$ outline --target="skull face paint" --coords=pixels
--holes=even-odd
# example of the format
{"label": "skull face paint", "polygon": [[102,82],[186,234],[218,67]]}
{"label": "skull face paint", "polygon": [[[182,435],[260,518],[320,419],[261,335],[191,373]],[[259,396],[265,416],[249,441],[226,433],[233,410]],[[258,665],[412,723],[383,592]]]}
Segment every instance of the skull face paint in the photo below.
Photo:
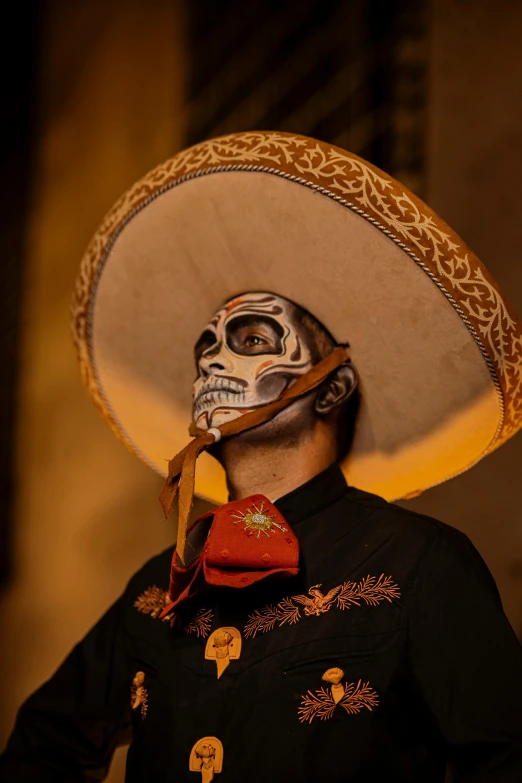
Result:
{"label": "skull face paint", "polygon": [[278,398],[295,377],[302,375],[312,367],[311,355],[292,318],[293,304],[284,298],[267,293],[249,293],[228,301],[215,315],[206,327],[195,346],[195,357],[198,370],[198,376],[193,387],[193,419],[202,430],[219,426]]}

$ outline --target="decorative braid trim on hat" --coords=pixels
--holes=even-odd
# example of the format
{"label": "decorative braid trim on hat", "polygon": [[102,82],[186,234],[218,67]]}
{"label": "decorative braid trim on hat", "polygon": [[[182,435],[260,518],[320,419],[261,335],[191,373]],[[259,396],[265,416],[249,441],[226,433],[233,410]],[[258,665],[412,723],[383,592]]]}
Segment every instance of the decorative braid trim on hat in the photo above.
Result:
{"label": "decorative braid trim on hat", "polygon": [[193,146],[158,166],[130,189],[109,212],[86,252],[77,281],[72,306],[72,332],[79,358],[83,382],[103,416],[117,436],[133,451],[144,458],[126,436],[106,401],[97,380],[91,357],[91,336],[88,332],[89,313],[98,279],[111,248],[123,227],[139,211],[163,192],[187,180],[215,172],[239,170],[270,173],[299,183],[320,192],[364,217],[404,250],[435,283],[462,319],[482,353],[498,393],[501,416],[497,432],[487,450],[492,451],[515,433],[522,425],[522,326],[487,270],[450,227],[413,194],[379,169],[356,156],[333,146],[305,137],[277,132],[250,132],[228,135]]}

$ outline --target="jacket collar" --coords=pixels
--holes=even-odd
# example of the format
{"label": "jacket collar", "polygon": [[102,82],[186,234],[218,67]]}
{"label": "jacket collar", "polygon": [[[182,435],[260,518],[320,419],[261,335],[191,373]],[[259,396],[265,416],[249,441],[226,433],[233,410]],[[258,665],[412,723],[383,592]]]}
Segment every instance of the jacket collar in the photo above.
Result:
{"label": "jacket collar", "polygon": [[346,494],[348,487],[342,471],[338,463],[333,464],[299,487],[274,502],[274,504],[288,522],[293,525],[332,505]]}

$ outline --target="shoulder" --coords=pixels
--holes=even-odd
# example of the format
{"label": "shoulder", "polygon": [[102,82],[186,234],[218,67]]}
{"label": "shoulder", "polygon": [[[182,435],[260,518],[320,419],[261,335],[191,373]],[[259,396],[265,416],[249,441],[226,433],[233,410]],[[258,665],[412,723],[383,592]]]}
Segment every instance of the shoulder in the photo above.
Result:
{"label": "shoulder", "polygon": [[381,497],[356,489],[349,488],[345,500],[357,508],[362,520],[361,531],[365,539],[371,538],[374,549],[387,551],[398,566],[402,565],[412,580],[412,584],[441,592],[440,587],[444,582],[446,589],[473,592],[478,587],[498,601],[498,591],[494,580],[484,560],[471,541],[463,532],[434,518],[386,501]]}
{"label": "shoulder", "polygon": [[170,569],[174,547],[172,546],[151,558],[133,575],[129,581],[125,593],[130,596],[135,596],[147,589],[152,587],[156,587],[166,591],[169,585]]}
{"label": "shoulder", "polygon": [[463,556],[470,552],[478,554],[467,536],[455,527],[429,516],[388,501],[377,495],[355,488],[349,487],[345,497],[346,502],[357,508],[364,520],[364,525],[367,532],[372,531],[374,535],[392,536],[397,538],[412,551],[416,550],[418,556],[431,550],[442,548]]}

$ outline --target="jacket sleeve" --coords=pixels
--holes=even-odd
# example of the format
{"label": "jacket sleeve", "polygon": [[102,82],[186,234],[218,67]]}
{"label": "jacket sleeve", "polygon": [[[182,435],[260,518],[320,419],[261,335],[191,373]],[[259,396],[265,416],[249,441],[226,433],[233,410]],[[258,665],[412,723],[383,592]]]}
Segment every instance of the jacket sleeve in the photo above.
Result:
{"label": "jacket sleeve", "polygon": [[131,719],[129,690],[133,675],[128,641],[123,620],[123,598],[120,598],[77,646],[72,651],[53,676],[30,697],[20,708],[15,727],[0,761],[0,782],[15,783],[30,781],[34,783],[69,783],[104,780],[115,748],[129,741]]}
{"label": "jacket sleeve", "polygon": [[522,649],[504,613],[495,583],[485,564],[467,537],[455,530],[443,528],[420,564],[416,581],[410,628],[410,649],[415,688],[438,740],[445,745],[447,758],[454,773],[454,780],[478,783],[513,783],[522,781]]}

